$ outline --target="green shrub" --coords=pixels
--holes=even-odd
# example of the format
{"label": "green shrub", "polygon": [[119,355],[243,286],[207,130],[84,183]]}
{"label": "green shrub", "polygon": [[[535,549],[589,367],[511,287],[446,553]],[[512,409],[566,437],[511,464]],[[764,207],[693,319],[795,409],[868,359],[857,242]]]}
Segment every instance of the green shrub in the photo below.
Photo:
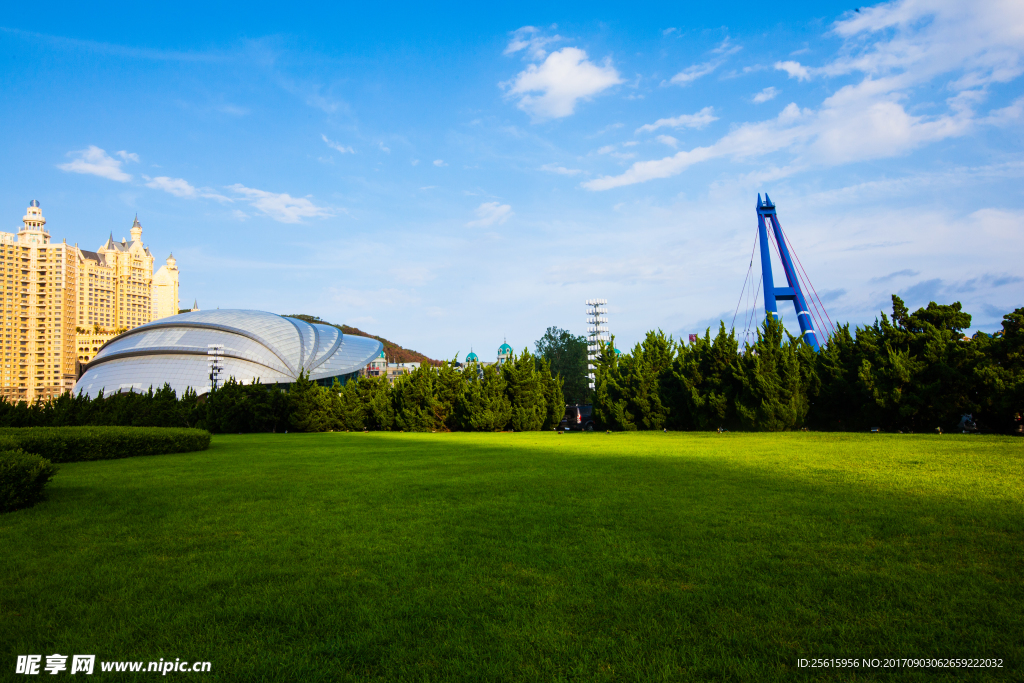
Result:
{"label": "green shrub", "polygon": [[44,457],[53,462],[67,462],[112,459],[136,456],[188,452],[208,449],[211,434],[204,430],[184,428],[132,427],[29,427],[29,428],[0,428],[0,448],[18,448]]}
{"label": "green shrub", "polygon": [[0,455],[0,513],[31,506],[43,498],[43,489],[52,476],[56,473],[58,468],[49,461],[37,455],[19,450],[1,450]]}

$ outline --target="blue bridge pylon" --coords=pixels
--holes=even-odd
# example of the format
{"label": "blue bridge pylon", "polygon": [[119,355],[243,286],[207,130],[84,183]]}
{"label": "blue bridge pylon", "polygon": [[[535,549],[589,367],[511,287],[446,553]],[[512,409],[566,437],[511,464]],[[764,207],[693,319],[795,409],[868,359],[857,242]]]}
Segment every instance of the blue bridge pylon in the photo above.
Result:
{"label": "blue bridge pylon", "polygon": [[[766,313],[779,318],[777,301],[793,301],[801,331],[803,340],[817,352],[820,348],[819,338],[803,292],[800,286],[800,279],[792,261],[788,247],[776,214],[775,206],[766,193],[763,203],[758,193],[757,211],[764,294],[764,306]],[[788,285],[787,287],[776,287],[773,279],[767,226],[770,222]]]}

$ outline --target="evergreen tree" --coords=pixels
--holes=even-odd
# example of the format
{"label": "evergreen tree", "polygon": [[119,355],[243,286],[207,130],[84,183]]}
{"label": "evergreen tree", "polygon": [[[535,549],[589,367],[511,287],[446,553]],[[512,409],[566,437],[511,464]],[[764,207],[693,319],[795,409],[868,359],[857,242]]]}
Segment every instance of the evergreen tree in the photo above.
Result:
{"label": "evergreen tree", "polygon": [[292,430],[302,432],[318,432],[325,431],[330,428],[331,420],[330,398],[327,391],[314,382],[310,380],[307,373],[301,372],[298,378],[292,384],[288,392],[289,406],[289,420]]}
{"label": "evergreen tree", "polygon": [[719,330],[713,341],[708,327],[704,337],[698,338],[687,346],[680,345],[672,370],[672,377],[666,378],[667,392],[667,402],[673,411],[669,414],[669,424],[673,429],[698,430],[711,430],[721,428],[735,429],[739,427],[735,409],[736,387],[735,370],[738,359],[738,343],[733,333],[727,333],[721,322]]}
{"label": "evergreen tree", "polygon": [[[806,419],[809,405],[803,384],[798,346],[804,343],[788,335],[781,322],[769,315],[758,333],[758,341],[739,358],[735,374],[739,384],[735,402],[740,424],[745,429],[752,431],[785,431],[802,427]],[[789,337],[788,343],[783,343],[785,337]]]}
{"label": "evergreen tree", "polygon": [[477,363],[471,363],[462,371],[466,378],[465,391],[459,399],[458,413],[459,425],[462,429],[469,431],[503,431],[511,420],[512,408],[506,391],[507,387],[503,372],[496,366],[492,365],[482,368]]}
{"label": "evergreen tree", "polygon": [[435,393],[436,376],[432,368],[424,364],[396,381],[393,389],[395,408],[395,424],[398,429],[406,431],[434,431],[443,427],[443,422],[438,418],[442,411]]}
{"label": "evergreen tree", "polygon": [[385,376],[378,377],[361,377],[356,384],[356,393],[362,406],[364,406],[364,428],[374,431],[389,431],[393,429],[395,424],[395,407],[394,392],[390,382]]}
{"label": "evergreen tree", "polygon": [[518,356],[510,357],[501,367],[506,384],[506,391],[512,411],[509,426],[513,431],[536,431],[541,429],[547,417],[547,405],[534,358],[527,348]]}
{"label": "evergreen tree", "polygon": [[1004,316],[1001,330],[990,336],[979,332],[973,339],[984,359],[975,370],[978,380],[979,401],[984,412],[982,423],[998,431],[1015,433],[1024,426],[1024,331],[1024,308],[1019,308]]}
{"label": "evergreen tree", "polygon": [[614,351],[614,335],[608,345],[602,343],[595,365],[595,390],[593,396],[593,417],[598,426],[621,431],[633,431],[637,429],[633,414],[629,410],[629,393],[623,377],[624,371],[622,360],[631,363],[631,358],[620,359]]}
{"label": "evergreen tree", "polygon": [[544,421],[541,428],[545,430],[556,428],[565,413],[565,403],[562,378],[557,375],[553,375],[546,360],[540,357],[537,361],[537,371],[544,399],[547,409]]}
{"label": "evergreen tree", "polygon": [[460,400],[466,389],[466,378],[463,372],[456,368],[454,361],[446,362],[438,369],[434,384],[436,396],[435,411],[436,420],[440,427],[446,431],[452,431],[458,429],[459,418],[457,414]]}

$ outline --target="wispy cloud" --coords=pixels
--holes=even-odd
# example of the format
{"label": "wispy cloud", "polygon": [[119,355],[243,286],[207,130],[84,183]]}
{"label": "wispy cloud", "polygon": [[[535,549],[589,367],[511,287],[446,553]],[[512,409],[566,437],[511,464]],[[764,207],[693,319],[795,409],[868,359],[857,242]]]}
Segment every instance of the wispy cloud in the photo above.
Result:
{"label": "wispy cloud", "polygon": [[187,198],[193,198],[198,196],[197,189],[184,179],[167,177],[165,176],[152,178],[144,177],[147,181],[146,186],[152,188],[162,190],[178,197]]}
{"label": "wispy cloud", "polygon": [[920,274],[919,271],[908,269],[905,269],[893,272],[885,276],[874,277],[869,280],[870,283],[880,283],[889,282],[897,278],[906,277],[915,277]]}
{"label": "wispy cloud", "polygon": [[321,135],[322,139],[327,146],[343,154],[354,154],[355,152],[351,146],[346,146],[331,140],[324,134]]}
{"label": "wispy cloud", "polygon": [[304,218],[328,217],[334,215],[333,211],[327,208],[315,205],[310,199],[302,197],[293,197],[286,193],[274,193],[247,187],[237,183],[226,188],[239,195],[256,209],[274,220],[284,223],[299,223]]}
{"label": "wispy cloud", "polygon": [[74,158],[70,162],[58,165],[57,168],[69,172],[93,175],[120,182],[129,182],[133,177],[122,170],[122,163],[129,161],[137,162],[139,158],[137,154],[122,151],[114,153],[122,159],[115,159],[107,154],[105,150],[91,144],[87,149],[67,153]]}
{"label": "wispy cloud", "polygon": [[753,96],[752,101],[759,104],[772,100],[779,94],[779,90],[774,87],[767,87]]}
{"label": "wispy cloud", "polygon": [[660,135],[656,137],[656,140],[675,149],[678,145],[678,140],[674,137],[666,135]]}
{"label": "wispy cloud", "polygon": [[232,199],[216,192],[209,188],[197,188],[184,179],[164,176],[151,178],[143,174],[143,179],[147,181],[145,185],[150,188],[162,190],[177,197],[193,199],[202,197],[203,198],[215,199],[222,202],[232,202]]}
{"label": "wispy cloud", "polygon": [[547,54],[546,46],[563,39],[559,35],[545,36],[541,34],[541,29],[533,26],[524,26],[512,32],[510,41],[503,54],[509,55],[524,51],[524,58],[534,61],[544,59]]}
{"label": "wispy cloud", "polygon": [[646,124],[640,127],[635,131],[636,133],[647,132],[652,132],[664,127],[700,129],[719,119],[713,113],[713,107],[708,106],[693,114],[685,115],[669,118],[662,118],[651,124]]}
{"label": "wispy cloud", "polygon": [[475,211],[477,219],[466,223],[466,227],[486,227],[504,223],[512,214],[511,206],[507,204],[501,204],[497,201],[480,204]]}
{"label": "wispy cloud", "polygon": [[711,52],[717,56],[712,59],[702,63],[692,65],[676,74],[670,79],[670,83],[684,86],[712,73],[725,62],[728,57],[742,49],[741,46],[732,46],[728,37]]}
{"label": "wispy cloud", "polygon": [[437,167],[443,167],[448,165],[444,160],[440,159],[437,159],[433,161],[433,165]]}
{"label": "wispy cloud", "polygon": [[[863,73],[861,82],[843,86],[825,99],[817,109],[802,109],[792,102],[774,119],[740,125],[711,145],[684,150],[663,159],[636,162],[622,175],[597,178],[583,184],[587,189],[602,190],[677,175],[694,164],[720,157],[751,161],[780,151],[791,156],[786,172],[898,156],[936,141],[962,136],[989,120],[975,114],[989,84],[1005,82],[1024,73],[1024,47],[1018,37],[1024,33],[1024,6],[1014,3],[988,6],[981,12],[974,3],[960,0],[930,6],[906,0],[876,6],[838,21],[831,30],[846,41],[835,60],[813,70],[794,62],[780,62],[778,66],[800,80],[819,74],[826,76]],[[911,113],[902,105],[915,87],[941,77],[952,92],[936,113]]]}
{"label": "wispy cloud", "polygon": [[546,164],[540,167],[542,170],[562,175],[573,176],[583,172],[579,169],[573,169],[554,164]]}

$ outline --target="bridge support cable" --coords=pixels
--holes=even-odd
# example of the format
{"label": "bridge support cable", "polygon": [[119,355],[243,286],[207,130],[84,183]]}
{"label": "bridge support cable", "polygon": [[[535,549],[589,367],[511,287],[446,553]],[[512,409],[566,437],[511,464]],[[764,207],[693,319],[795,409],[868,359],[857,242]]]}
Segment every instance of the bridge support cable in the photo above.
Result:
{"label": "bridge support cable", "polygon": [[823,303],[800,260],[799,257],[787,235],[783,231],[782,234],[789,246],[790,250],[796,259],[797,266],[803,273],[803,279],[810,290],[814,299],[816,299],[821,308],[822,313],[828,322],[832,335],[837,334],[837,328],[831,320]]}
{"label": "bridge support cable", "polygon": [[[747,292],[747,284],[750,279],[752,272],[753,257],[756,249],[758,236],[755,231],[755,239],[752,248],[748,269],[736,308],[732,322],[731,329],[735,332],[735,323],[738,313],[739,307],[743,301],[744,296]],[[750,283],[752,290],[753,286],[752,280]]]}
{"label": "bridge support cable", "polygon": [[[824,322],[825,318],[818,309],[813,297],[806,299],[810,304],[807,309],[813,319],[816,330],[823,331],[826,336],[828,336],[828,328]],[[776,236],[771,235],[773,245],[781,262],[783,252],[779,249]],[[809,280],[804,277],[800,277],[800,273],[798,268],[793,268],[801,284],[805,287],[809,284]],[[783,237],[786,241],[790,254],[798,259],[795,252],[784,233]]]}

